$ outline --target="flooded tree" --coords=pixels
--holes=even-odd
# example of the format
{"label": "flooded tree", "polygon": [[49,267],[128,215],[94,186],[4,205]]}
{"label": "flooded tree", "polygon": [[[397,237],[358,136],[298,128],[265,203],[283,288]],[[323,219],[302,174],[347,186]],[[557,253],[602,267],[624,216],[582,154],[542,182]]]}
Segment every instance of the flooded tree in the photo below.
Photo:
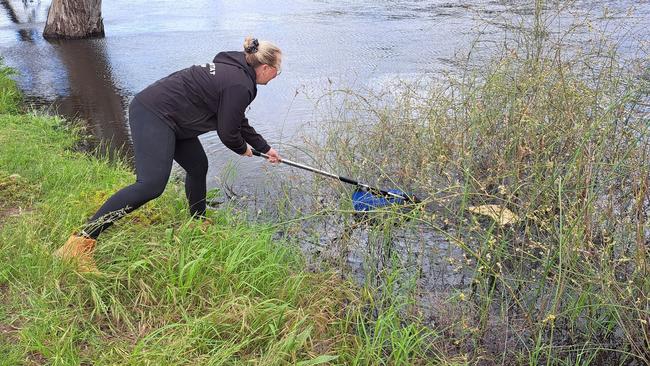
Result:
{"label": "flooded tree", "polygon": [[49,10],[47,19],[43,34],[44,37],[49,39],[56,38],[76,38],[99,37],[104,36],[104,31],[103,20],[101,16],[101,0],[53,0]]}

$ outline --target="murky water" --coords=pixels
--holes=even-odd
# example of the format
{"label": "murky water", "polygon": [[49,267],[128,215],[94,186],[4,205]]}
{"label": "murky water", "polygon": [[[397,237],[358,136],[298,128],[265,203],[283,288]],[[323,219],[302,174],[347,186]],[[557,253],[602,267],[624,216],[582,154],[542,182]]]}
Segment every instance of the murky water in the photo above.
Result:
{"label": "murky water", "polygon": [[[519,2],[480,0],[453,2],[437,0],[419,1],[260,1],[225,1],[203,0],[182,2],[166,0],[141,1],[125,0],[103,1],[103,9],[106,37],[101,39],[48,42],[41,35],[50,1],[44,0],[2,0],[0,12],[0,52],[5,62],[19,71],[18,81],[28,100],[39,107],[47,106],[68,117],[79,117],[88,122],[94,135],[116,147],[129,142],[124,113],[132,96],[154,81],[184,67],[208,61],[220,50],[240,50],[244,36],[251,34],[277,43],[284,50],[283,74],[267,86],[262,87],[248,114],[252,123],[269,141],[281,151],[300,144],[297,133],[305,133],[305,124],[318,119],[313,108],[315,100],[331,82],[354,88],[371,88],[396,78],[411,79],[454,67],[451,61],[456,53],[467,49],[479,29],[485,30],[483,20],[510,13],[530,13],[532,8]],[[218,186],[228,176],[238,185],[255,185],[262,181],[258,160],[240,158],[223,147],[215,133],[201,137],[210,161],[209,186]],[[635,4],[638,8],[630,20],[641,24],[650,19],[648,1],[589,1],[580,6],[597,9],[606,6],[620,10]],[[636,37],[647,37],[640,25]]]}

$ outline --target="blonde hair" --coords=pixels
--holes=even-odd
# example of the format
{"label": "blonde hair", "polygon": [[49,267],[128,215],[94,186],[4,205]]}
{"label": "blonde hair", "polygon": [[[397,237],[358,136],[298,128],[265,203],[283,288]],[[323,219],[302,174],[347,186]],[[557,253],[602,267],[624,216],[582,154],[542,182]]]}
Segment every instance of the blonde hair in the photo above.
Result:
{"label": "blonde hair", "polygon": [[255,68],[260,65],[264,64],[278,68],[281,58],[282,51],[275,45],[267,41],[259,41],[251,36],[247,36],[243,44],[246,61],[251,67]]}

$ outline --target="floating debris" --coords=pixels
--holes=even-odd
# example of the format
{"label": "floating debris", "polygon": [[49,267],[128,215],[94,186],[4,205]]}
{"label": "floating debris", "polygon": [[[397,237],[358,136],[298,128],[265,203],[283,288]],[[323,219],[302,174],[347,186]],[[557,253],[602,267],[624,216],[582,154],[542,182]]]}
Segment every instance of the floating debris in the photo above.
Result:
{"label": "floating debris", "polygon": [[491,218],[500,225],[503,226],[516,223],[520,219],[517,215],[508,209],[502,206],[498,205],[483,205],[479,206],[472,206],[467,209],[473,213],[482,215],[487,216]]}

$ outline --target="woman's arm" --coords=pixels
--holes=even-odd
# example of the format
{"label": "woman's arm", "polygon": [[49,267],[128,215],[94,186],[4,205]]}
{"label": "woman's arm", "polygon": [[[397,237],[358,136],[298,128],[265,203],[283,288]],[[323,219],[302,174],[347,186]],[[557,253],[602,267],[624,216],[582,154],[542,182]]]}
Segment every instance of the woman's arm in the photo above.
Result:
{"label": "woman's arm", "polygon": [[224,90],[222,93],[217,111],[217,132],[219,137],[224,145],[236,153],[242,155],[246,153],[248,148],[241,131],[241,123],[245,116],[245,110],[250,102],[250,96],[247,88],[243,86],[237,85]]}
{"label": "woman's arm", "polygon": [[270,148],[267,142],[249,123],[247,118],[244,118],[241,123],[241,134],[247,143],[251,145],[255,149],[261,152],[266,153]]}

